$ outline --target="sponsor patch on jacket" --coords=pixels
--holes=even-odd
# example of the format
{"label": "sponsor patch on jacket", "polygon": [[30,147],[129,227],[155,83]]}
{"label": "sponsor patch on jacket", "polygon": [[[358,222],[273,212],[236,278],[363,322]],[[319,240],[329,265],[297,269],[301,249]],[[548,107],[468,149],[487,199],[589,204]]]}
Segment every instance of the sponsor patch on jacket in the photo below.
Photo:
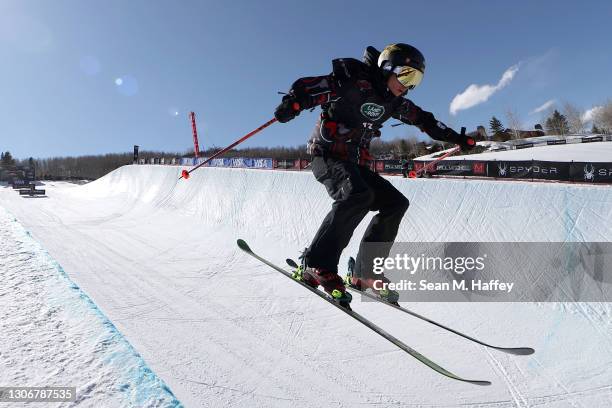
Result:
{"label": "sponsor patch on jacket", "polygon": [[361,105],[360,112],[366,117],[371,120],[377,120],[381,118],[385,113],[385,109],[383,106],[373,103],[366,103]]}

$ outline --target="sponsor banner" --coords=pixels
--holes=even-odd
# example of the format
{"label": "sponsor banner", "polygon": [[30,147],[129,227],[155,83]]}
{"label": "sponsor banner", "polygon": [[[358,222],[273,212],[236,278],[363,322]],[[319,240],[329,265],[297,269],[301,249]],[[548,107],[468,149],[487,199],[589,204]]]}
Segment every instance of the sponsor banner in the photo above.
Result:
{"label": "sponsor banner", "polygon": [[582,143],[598,142],[602,142],[603,140],[603,136],[597,136],[593,137],[582,137],[581,140]]}
{"label": "sponsor banner", "polygon": [[570,163],[566,162],[533,161],[531,171],[531,177],[535,179],[554,180],[569,180],[570,168]]}
{"label": "sponsor banner", "polygon": [[549,145],[560,145],[565,144],[568,142],[564,139],[560,140],[549,140],[546,142],[548,146]]}
{"label": "sponsor banner", "polygon": [[378,173],[395,174],[402,174],[404,170],[408,172],[413,170],[417,164],[413,161],[400,160],[396,159],[390,159],[388,160],[376,160],[371,162],[370,165],[371,170]]}
{"label": "sponsor banner", "polygon": [[442,160],[434,165],[431,173],[442,175],[465,176],[473,176],[473,166],[472,162],[463,160]]}
{"label": "sponsor banner", "polygon": [[296,160],[294,159],[282,159],[278,160],[274,160],[274,168],[285,169],[293,169],[295,168]]}
{"label": "sponsor banner", "polygon": [[[612,163],[563,162],[543,161],[479,161],[457,160],[445,160],[436,164],[428,173],[444,176],[467,176],[518,179],[527,179],[605,183],[612,184]],[[380,173],[401,174],[401,160],[377,160],[374,165],[375,171]],[[409,161],[409,170],[419,171],[427,162],[417,162]]]}
{"label": "sponsor banner", "polygon": [[402,174],[403,168],[407,166],[407,171],[412,171],[415,163],[411,161],[397,160],[376,160],[374,166],[375,171],[383,173],[394,174]]}
{"label": "sponsor banner", "polygon": [[531,171],[532,161],[490,161],[488,164],[488,175],[497,178],[531,178]]}
{"label": "sponsor banner", "polygon": [[563,162],[537,161],[494,161],[488,162],[488,176],[499,178],[541,179],[550,180],[569,180],[570,168],[570,163]]}
{"label": "sponsor banner", "polygon": [[[254,158],[242,158],[220,158],[214,159],[205,165],[207,167],[219,167],[242,168],[250,168],[269,169],[273,169],[274,161],[270,158],[252,159]],[[208,158],[198,158],[197,160],[198,164],[206,160]]]}
{"label": "sponsor banner", "polygon": [[608,135],[606,136],[605,137],[606,141],[612,141],[612,135]]}
{"label": "sponsor banner", "polygon": [[519,149],[531,148],[534,147],[534,143],[521,143],[523,144],[518,144],[513,147],[518,150]]}
{"label": "sponsor banner", "polygon": [[245,167],[250,168],[269,169],[273,169],[273,160],[264,158],[259,159],[241,158],[237,158],[235,159],[229,159],[232,167]]}
{"label": "sponsor banner", "polygon": [[476,162],[472,162],[472,171],[474,176],[487,176],[488,174],[488,163],[486,162],[478,162],[474,161]]}
{"label": "sponsor banner", "polygon": [[597,183],[612,183],[612,163],[590,162],[572,162],[570,165],[570,180],[573,181]]}

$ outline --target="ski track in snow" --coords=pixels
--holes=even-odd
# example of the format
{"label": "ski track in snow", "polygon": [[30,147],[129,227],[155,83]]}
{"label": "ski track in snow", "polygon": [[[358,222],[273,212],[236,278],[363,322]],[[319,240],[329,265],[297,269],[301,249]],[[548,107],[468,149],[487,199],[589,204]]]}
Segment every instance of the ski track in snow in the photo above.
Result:
{"label": "ski track in snow", "polygon": [[[196,171],[188,181],[177,181],[181,168],[165,166],[125,166],[92,183],[79,187],[64,183],[47,183],[48,198],[24,200],[8,189],[0,189],[0,205],[10,210],[62,265],[72,280],[84,289],[183,404],[190,407],[361,407],[606,407],[612,405],[612,308],[604,303],[553,304],[515,303],[432,303],[406,304],[417,312],[492,343],[533,346],[537,354],[528,357],[510,356],[477,346],[381,305],[356,300],[355,309],[427,356],[458,374],[494,381],[491,387],[475,387],[443,378],[367,330],[237,249],[236,238],[245,238],[257,252],[283,266],[285,257],[295,258],[308,243],[332,202],[309,172],[301,173],[209,168]],[[412,203],[399,231],[398,241],[612,241],[612,191],[609,187],[457,180],[408,180],[388,178]],[[371,215],[361,223],[341,260],[341,266],[356,249]]]}

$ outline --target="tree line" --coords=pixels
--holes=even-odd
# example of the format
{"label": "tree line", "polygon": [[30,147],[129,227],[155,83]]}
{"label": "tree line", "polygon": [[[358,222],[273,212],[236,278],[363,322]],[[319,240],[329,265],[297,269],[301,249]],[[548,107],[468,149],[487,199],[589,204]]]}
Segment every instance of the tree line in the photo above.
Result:
{"label": "tree line", "polygon": [[535,131],[522,131],[520,121],[517,114],[511,110],[506,111],[506,117],[510,127],[506,128],[496,116],[493,116],[489,122],[489,129],[491,133],[490,139],[496,141],[505,141],[535,136],[538,131],[542,135],[556,135],[565,136],[571,134],[582,134],[588,132],[586,128],[586,123],[592,123],[590,133],[595,134],[608,134],[612,133],[612,101],[609,101],[604,104],[594,108],[587,112],[582,112],[572,104],[567,102],[563,104],[562,108],[550,110],[544,119],[544,127],[540,124],[535,125]]}

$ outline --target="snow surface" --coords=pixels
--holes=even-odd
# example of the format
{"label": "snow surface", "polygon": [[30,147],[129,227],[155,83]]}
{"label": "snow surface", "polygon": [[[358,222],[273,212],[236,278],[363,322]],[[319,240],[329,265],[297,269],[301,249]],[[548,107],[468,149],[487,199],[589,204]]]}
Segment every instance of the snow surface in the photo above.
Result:
{"label": "snow surface", "polygon": [[[477,154],[451,156],[443,160],[516,160],[514,161],[527,160],[558,161],[565,162],[575,161],[581,162],[612,162],[612,142],[594,142],[589,143],[537,146],[530,148],[493,152],[485,152]],[[415,160],[429,160],[444,153],[442,152],[437,152],[433,154],[419,157]]]}
{"label": "snow surface", "polygon": [[[86,406],[90,407],[115,406],[181,407],[168,387],[154,375],[131,346],[77,285],[72,282],[61,268],[4,209],[0,208],[0,319],[0,366],[0,383],[4,386],[77,386],[76,402],[57,404],[53,406]],[[21,402],[10,406],[27,406]]]}
{"label": "snow surface", "polygon": [[[180,167],[125,166],[83,187],[54,182],[45,186],[48,198],[24,199],[7,189],[0,189],[0,205],[10,210],[108,317],[182,403],[190,407],[353,407],[357,406],[602,407],[612,406],[612,306],[605,303],[554,304],[508,303],[406,303],[411,309],[489,342],[509,346],[531,346],[537,350],[533,356],[512,356],[483,348],[379,304],[354,300],[354,309],[375,320],[383,328],[458,375],[493,381],[489,388],[455,382],[436,373],[275,272],[242,253],[235,245],[236,238],[244,238],[256,252],[281,264],[286,257],[295,257],[309,242],[332,202],[310,173],[210,168],[195,171],[190,179],[179,181]],[[433,180],[390,177],[390,181],[408,197],[412,204],[401,226],[398,241],[612,241],[612,188],[599,186],[439,179]],[[369,217],[358,228],[341,261],[355,253]],[[33,365],[25,361],[18,366],[24,373],[36,370]]]}
{"label": "snow surface", "polygon": [[460,156],[461,159],[472,160],[530,160],[559,161],[612,162],[612,142],[593,142],[589,143],[558,145],[542,146],[516,150],[483,153],[471,155]]}

